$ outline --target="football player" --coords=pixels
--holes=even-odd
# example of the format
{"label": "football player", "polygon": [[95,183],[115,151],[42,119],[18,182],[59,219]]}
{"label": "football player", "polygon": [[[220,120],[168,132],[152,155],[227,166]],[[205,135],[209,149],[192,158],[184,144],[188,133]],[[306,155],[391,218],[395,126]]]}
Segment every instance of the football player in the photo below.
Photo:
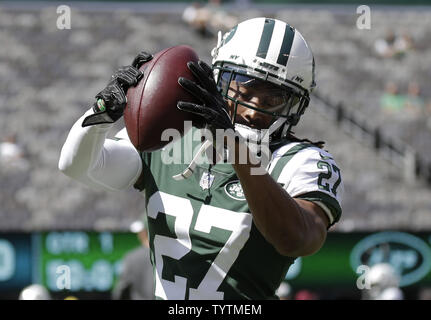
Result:
{"label": "football player", "polygon": [[[88,185],[109,190],[121,190],[132,186],[144,193],[147,204],[147,222],[155,281],[155,298],[163,299],[276,299],[276,291],[295,258],[313,254],[324,245],[328,228],[339,220],[341,213],[341,200],[343,189],[340,171],[332,156],[321,148],[322,144],[296,138],[292,131],[309,104],[310,94],[315,86],[314,59],[309,46],[298,30],[281,21],[262,17],[243,21],[221,37],[212,52],[212,68],[202,62],[187,64],[195,76],[196,82],[181,78],[177,81],[202,103],[178,102],[178,109],[196,114],[202,122],[197,125],[211,130],[230,129],[259,145],[264,129],[270,136],[271,157],[264,174],[252,174],[252,169],[258,166],[251,158],[257,155],[250,149],[244,162],[226,163],[221,156],[216,164],[210,161],[196,165],[191,176],[186,179],[171,179],[187,168],[187,164],[165,164],[162,160],[163,149],[153,152],[138,152],[131,143],[124,128],[117,134],[116,139],[105,139],[113,122],[121,116],[126,101],[125,93],[130,86],[136,85],[142,75],[138,70],[141,63],[149,60],[152,56],[141,53],[129,67],[119,70],[109,85],[97,97],[97,102],[73,126],[62,149],[58,166],[65,174]],[[238,140],[235,147],[228,150],[236,160],[243,140]],[[193,127],[178,143],[182,146],[188,135],[199,129]]]}

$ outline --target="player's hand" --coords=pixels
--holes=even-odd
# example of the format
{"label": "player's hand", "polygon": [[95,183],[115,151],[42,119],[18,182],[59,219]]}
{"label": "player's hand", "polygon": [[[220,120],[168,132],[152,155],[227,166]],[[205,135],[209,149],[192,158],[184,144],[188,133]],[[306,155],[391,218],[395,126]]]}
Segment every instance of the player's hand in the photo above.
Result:
{"label": "player's hand", "polygon": [[[136,86],[142,77],[143,73],[133,66],[126,66],[119,68],[111,77],[111,81],[108,85],[108,87],[111,83],[116,82],[120,85],[123,90],[124,93],[127,93],[127,91],[130,87],[135,86]],[[101,94],[103,90],[97,95],[96,94],[96,99],[98,99]]]}
{"label": "player's hand", "polygon": [[145,63],[151,60],[152,60],[153,56],[150,54],[144,51],[141,51],[134,59],[131,65],[137,69],[141,69],[139,68]]}
{"label": "player's hand", "polygon": [[227,110],[227,105],[220,92],[218,91],[217,86],[213,78],[212,69],[207,64],[202,61],[197,62],[190,62],[186,64],[197,80],[197,83],[182,77],[178,78],[178,83],[198,100],[202,103],[198,104],[188,102],[180,101],[177,104],[177,108],[184,111],[193,113],[199,116],[203,121],[203,122],[214,134],[216,129],[234,129],[232,122]]}
{"label": "player's hand", "polygon": [[126,66],[119,69],[112,75],[111,80],[106,87],[95,96],[96,100],[93,107],[94,114],[91,115],[85,118],[82,124],[83,127],[97,124],[108,123],[112,123],[118,120],[123,114],[127,101],[126,94],[128,89],[132,86],[136,86],[144,74],[133,66]]}
{"label": "player's hand", "polygon": [[149,61],[153,58],[152,55],[142,51],[133,60],[132,65],[119,68],[112,76],[110,81],[106,87],[95,96],[96,100],[93,106],[94,114],[85,118],[82,124],[83,127],[97,124],[108,123],[112,123],[118,120],[123,114],[127,101],[126,95],[129,88],[137,85],[143,76],[143,72],[138,69],[145,63]]}

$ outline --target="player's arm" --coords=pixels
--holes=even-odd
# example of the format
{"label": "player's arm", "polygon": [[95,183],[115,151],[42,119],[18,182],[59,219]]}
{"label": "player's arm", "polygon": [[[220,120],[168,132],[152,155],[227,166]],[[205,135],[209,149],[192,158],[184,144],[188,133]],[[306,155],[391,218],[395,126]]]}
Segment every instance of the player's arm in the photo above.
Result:
{"label": "player's arm", "polygon": [[94,110],[89,110],[73,125],[62,148],[58,164],[59,168],[64,174],[88,186],[99,189],[112,190],[119,190],[127,188],[136,180],[142,169],[141,159],[138,153],[130,141],[124,140],[105,139],[113,124],[100,124],[82,128],[83,121],[89,116],[94,114]]}
{"label": "player's arm", "polygon": [[[294,257],[310,255],[318,251],[325,242],[327,230],[329,226],[329,221],[322,208],[313,202],[306,200],[293,198],[267,173],[260,175],[252,175],[252,168],[258,168],[258,165],[252,164],[249,158],[247,164],[239,164],[239,160],[234,162],[233,166],[241,182],[241,184],[256,226],[268,242],[272,244],[280,254]],[[236,150],[240,150],[238,144]]]}
{"label": "player's arm", "polygon": [[106,139],[108,132],[111,128],[113,123],[121,117],[126,103],[126,93],[129,87],[136,85],[143,74],[138,70],[141,64],[150,60],[151,56],[142,51],[134,60],[131,66],[121,68],[113,75],[111,80],[103,90],[96,95],[96,102],[91,110],[87,111],[73,126],[61,151],[59,162],[59,169],[67,175],[91,187],[113,190],[125,189],[134,183],[143,168],[140,157],[133,145],[127,139],[121,140]]}

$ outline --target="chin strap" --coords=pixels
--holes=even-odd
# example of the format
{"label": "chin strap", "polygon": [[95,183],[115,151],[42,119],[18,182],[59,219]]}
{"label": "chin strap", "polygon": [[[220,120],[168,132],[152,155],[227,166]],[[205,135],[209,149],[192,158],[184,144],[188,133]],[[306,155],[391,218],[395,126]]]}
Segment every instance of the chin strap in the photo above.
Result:
{"label": "chin strap", "polygon": [[[235,130],[247,142],[253,153],[258,153],[258,146],[260,146],[262,139],[262,130],[257,129],[253,129],[247,126],[239,124],[235,124]],[[213,146],[213,143],[209,140],[205,140],[205,142],[203,143],[187,168],[181,173],[173,176],[174,180],[179,181],[190,178],[194,174],[197,163],[198,158],[208,151],[207,150]],[[272,124],[265,134],[269,136],[277,130],[286,122],[286,118],[279,118]]]}
{"label": "chin strap", "polygon": [[[271,135],[270,136],[275,132],[283,125],[286,123],[287,119],[283,117],[281,117],[274,121],[274,122],[270,127],[267,134]],[[286,129],[289,126],[284,126],[282,135]]]}
{"label": "chin strap", "polygon": [[211,147],[212,147],[212,143],[210,140],[206,140],[201,146],[196,154],[193,158],[191,162],[185,170],[181,173],[173,176],[173,180],[180,181],[186,179],[192,176],[196,167],[197,163],[197,159]]}

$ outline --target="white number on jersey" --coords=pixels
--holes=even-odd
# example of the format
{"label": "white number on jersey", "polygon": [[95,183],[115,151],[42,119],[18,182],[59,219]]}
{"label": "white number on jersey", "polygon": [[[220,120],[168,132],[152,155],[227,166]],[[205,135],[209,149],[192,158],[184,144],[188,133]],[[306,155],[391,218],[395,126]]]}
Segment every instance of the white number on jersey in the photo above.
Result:
{"label": "white number on jersey", "polygon": [[[148,217],[155,219],[159,213],[175,216],[175,229],[176,238],[155,235],[154,243],[156,270],[156,282],[155,295],[163,299],[185,299],[187,279],[176,275],[174,282],[162,279],[162,272],[164,267],[162,255],[178,260],[191,251],[191,242],[189,232],[191,225],[193,213],[193,209],[189,200],[162,192],[156,192],[150,197],[148,205]],[[201,205],[194,230],[209,233],[212,227],[215,227],[232,232],[230,236],[216,257],[197,289],[190,288],[189,299],[223,299],[225,293],[217,291],[229,270],[234,263],[249,237],[252,223],[252,216],[248,213],[237,212],[206,205]]]}

